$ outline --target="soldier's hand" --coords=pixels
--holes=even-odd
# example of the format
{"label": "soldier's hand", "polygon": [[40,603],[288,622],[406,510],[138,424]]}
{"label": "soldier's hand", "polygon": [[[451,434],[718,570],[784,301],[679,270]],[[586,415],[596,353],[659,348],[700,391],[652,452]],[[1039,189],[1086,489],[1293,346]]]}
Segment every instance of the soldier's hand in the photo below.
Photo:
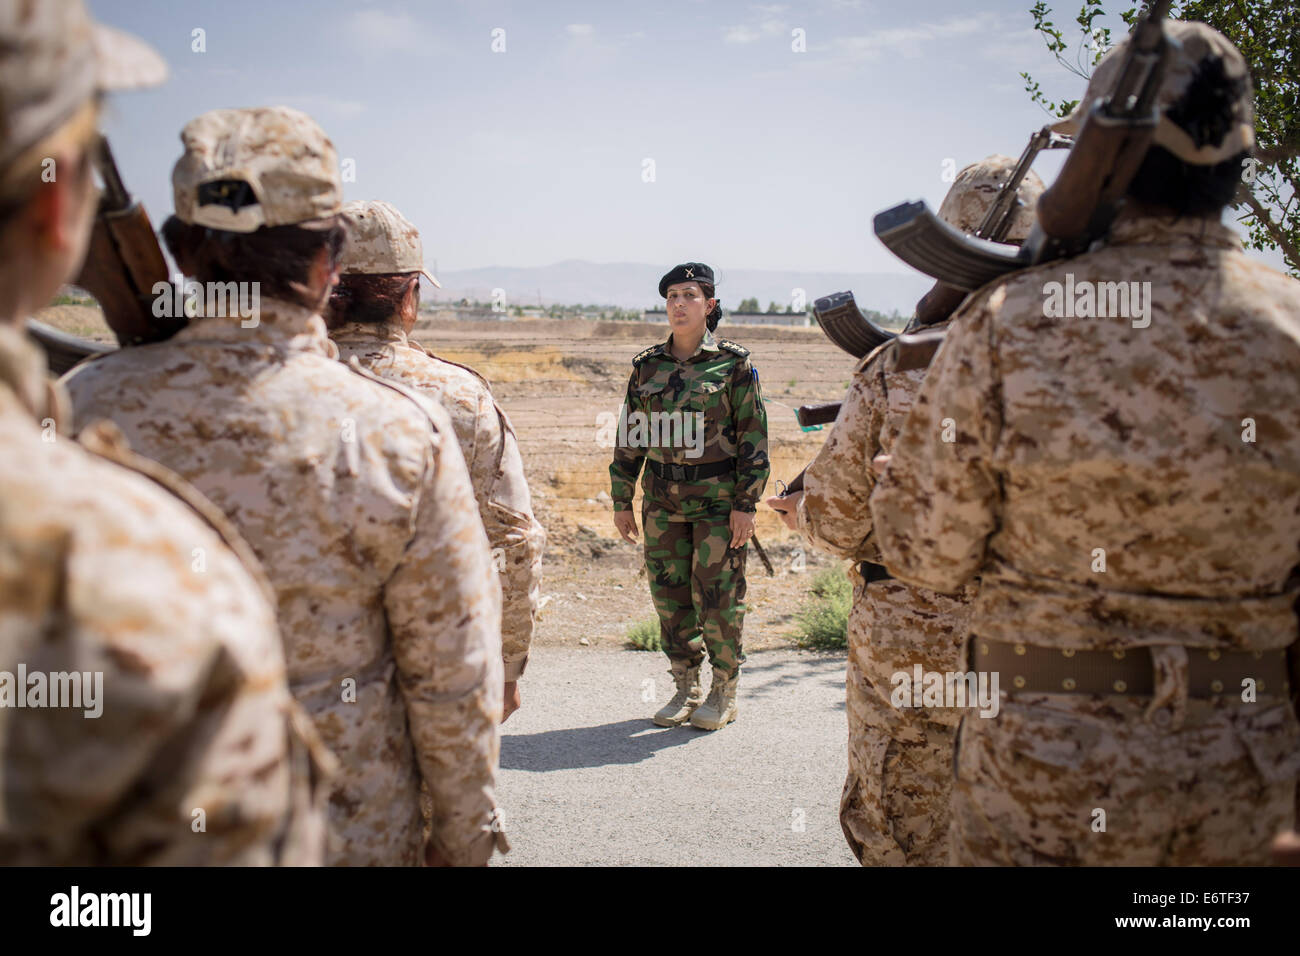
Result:
{"label": "soldier's hand", "polygon": [[637,543],[638,533],[635,517],[633,512],[629,510],[615,512],[614,521],[616,529],[623,539],[632,543]]}
{"label": "soldier's hand", "polygon": [[1300,867],[1300,833],[1291,831],[1278,834],[1272,846],[1272,851],[1275,865],[1294,867]]}
{"label": "soldier's hand", "polygon": [[891,456],[887,454],[876,455],[872,460],[872,470],[876,476],[882,475],[888,466]]}
{"label": "soldier's hand", "polygon": [[506,721],[514,711],[518,710],[521,706],[521,698],[517,681],[507,681],[504,685],[502,724]]}
{"label": "soldier's hand", "polygon": [[753,535],[755,519],[754,513],[735,510],[731,510],[729,522],[731,534],[730,547],[734,549],[747,544]]}
{"label": "soldier's hand", "polygon": [[797,530],[797,508],[804,492],[798,491],[782,497],[778,495],[771,496],[765,499],[765,503],[780,515],[786,526],[792,530]]}

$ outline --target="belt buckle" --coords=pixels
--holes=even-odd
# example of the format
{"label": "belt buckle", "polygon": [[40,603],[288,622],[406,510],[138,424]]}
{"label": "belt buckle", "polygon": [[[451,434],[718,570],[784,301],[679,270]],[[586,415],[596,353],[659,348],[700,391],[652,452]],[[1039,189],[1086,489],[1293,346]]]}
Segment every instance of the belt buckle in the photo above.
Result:
{"label": "belt buckle", "polygon": [[684,466],[675,463],[668,466],[669,476],[670,480],[676,482],[686,482],[686,472]]}

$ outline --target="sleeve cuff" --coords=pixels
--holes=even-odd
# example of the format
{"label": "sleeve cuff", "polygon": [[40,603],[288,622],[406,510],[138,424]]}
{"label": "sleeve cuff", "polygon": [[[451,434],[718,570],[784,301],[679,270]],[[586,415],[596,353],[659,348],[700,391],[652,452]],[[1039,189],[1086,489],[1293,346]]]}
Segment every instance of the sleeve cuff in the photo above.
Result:
{"label": "sleeve cuff", "polygon": [[461,848],[460,852],[453,854],[448,852],[445,846],[440,843],[435,834],[431,841],[433,845],[451,865],[470,867],[487,865],[494,852],[499,851],[504,855],[511,851],[510,844],[503,829],[494,822],[496,829],[486,828],[469,843]]}
{"label": "sleeve cuff", "polygon": [[508,660],[504,661],[504,681],[507,683],[514,682],[520,679],[523,675],[528,662],[528,657],[526,656],[517,660],[511,661]]}

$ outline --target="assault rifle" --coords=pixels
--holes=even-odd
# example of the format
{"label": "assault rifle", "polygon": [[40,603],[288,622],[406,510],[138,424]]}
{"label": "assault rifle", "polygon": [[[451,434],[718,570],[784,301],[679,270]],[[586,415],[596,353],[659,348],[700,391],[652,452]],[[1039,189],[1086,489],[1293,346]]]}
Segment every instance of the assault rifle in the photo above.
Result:
{"label": "assault rifle", "polygon": [[[968,295],[968,291],[937,281],[932,289],[918,302],[915,320],[908,326],[918,330],[898,335],[876,326],[858,308],[851,292],[840,292],[815,300],[813,310],[827,338],[856,358],[862,358],[881,344],[897,338],[898,344],[888,360],[891,371],[902,371],[927,367],[942,340],[942,331],[925,331],[922,327],[946,320]],[[1068,148],[1073,140],[1045,126],[1031,137],[1007,181],[1003,183],[995,200],[974,233],[976,238],[1002,243],[1023,204],[1018,197],[1018,188],[1041,150]],[[840,402],[802,405],[796,412],[797,421],[805,429],[832,422],[838,414]],[[797,491],[798,478],[788,488]]]}
{"label": "assault rifle", "polygon": [[[852,291],[843,291],[816,299],[813,306],[813,312],[822,330],[830,340],[854,358],[861,359],[881,345],[892,340],[896,334],[878,326],[867,317],[858,306]],[[809,429],[833,422],[839,413],[841,402],[804,404],[796,410],[796,417],[802,428]]]}
{"label": "assault rifle", "polygon": [[[867,317],[858,306],[852,291],[843,291],[819,298],[814,302],[813,312],[822,330],[831,341],[856,359],[862,359],[881,345],[893,340],[897,334],[878,326]],[[796,417],[801,427],[808,429],[831,423],[837,418],[842,402],[802,404],[796,410]],[[788,484],[780,483],[783,489],[778,493],[783,496],[803,490],[804,471]]]}
{"label": "assault rifle", "polygon": [[967,236],[938,219],[922,202],[901,203],[874,217],[875,233],[888,248],[908,264],[958,290],[972,291],[1009,272],[1044,262],[1076,255],[1104,236],[1152,140],[1159,117],[1156,98],[1177,41],[1165,35],[1163,24],[1173,0],[1153,0],[1134,28],[1113,90],[1089,105],[1081,127],[1056,182],[1039,198],[1037,221],[1027,241],[1019,248],[987,239]]}
{"label": "assault rifle", "polygon": [[[1007,181],[1002,185],[994,202],[973,234],[975,238],[1002,244],[1012,224],[1024,204],[1018,197],[1018,188],[1040,152],[1046,149],[1069,148],[1073,142],[1071,138],[1054,132],[1049,124],[1032,135]],[[935,324],[948,319],[970,292],[948,284],[940,279],[918,303],[916,311],[916,324],[921,326]]]}
{"label": "assault rifle", "polygon": [[[186,324],[185,317],[158,317],[153,314],[154,287],[169,280],[165,259],[146,210],[127,192],[106,138],[100,136],[93,157],[102,182],[103,191],[82,269],[74,284],[90,292],[100,304],[106,321],[122,347],[167,340]],[[51,371],[61,374],[81,359],[108,350],[102,345],[60,333],[40,323],[30,322],[27,331],[45,348]]]}

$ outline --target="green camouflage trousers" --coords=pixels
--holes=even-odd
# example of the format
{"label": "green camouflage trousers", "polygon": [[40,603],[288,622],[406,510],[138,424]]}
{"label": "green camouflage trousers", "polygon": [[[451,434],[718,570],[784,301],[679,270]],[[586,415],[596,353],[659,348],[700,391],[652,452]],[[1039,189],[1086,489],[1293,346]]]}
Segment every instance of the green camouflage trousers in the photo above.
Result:
{"label": "green camouflage trousers", "polygon": [[666,508],[662,492],[697,487],[704,482],[693,485],[659,482],[661,495],[647,496],[642,509],[645,559],[652,597],[660,620],[662,644],[670,660],[685,660],[692,666],[702,662],[706,648],[711,665],[733,675],[745,661],[741,646],[744,610],[746,546],[730,550],[730,496],[714,494],[701,497],[683,495]]}

